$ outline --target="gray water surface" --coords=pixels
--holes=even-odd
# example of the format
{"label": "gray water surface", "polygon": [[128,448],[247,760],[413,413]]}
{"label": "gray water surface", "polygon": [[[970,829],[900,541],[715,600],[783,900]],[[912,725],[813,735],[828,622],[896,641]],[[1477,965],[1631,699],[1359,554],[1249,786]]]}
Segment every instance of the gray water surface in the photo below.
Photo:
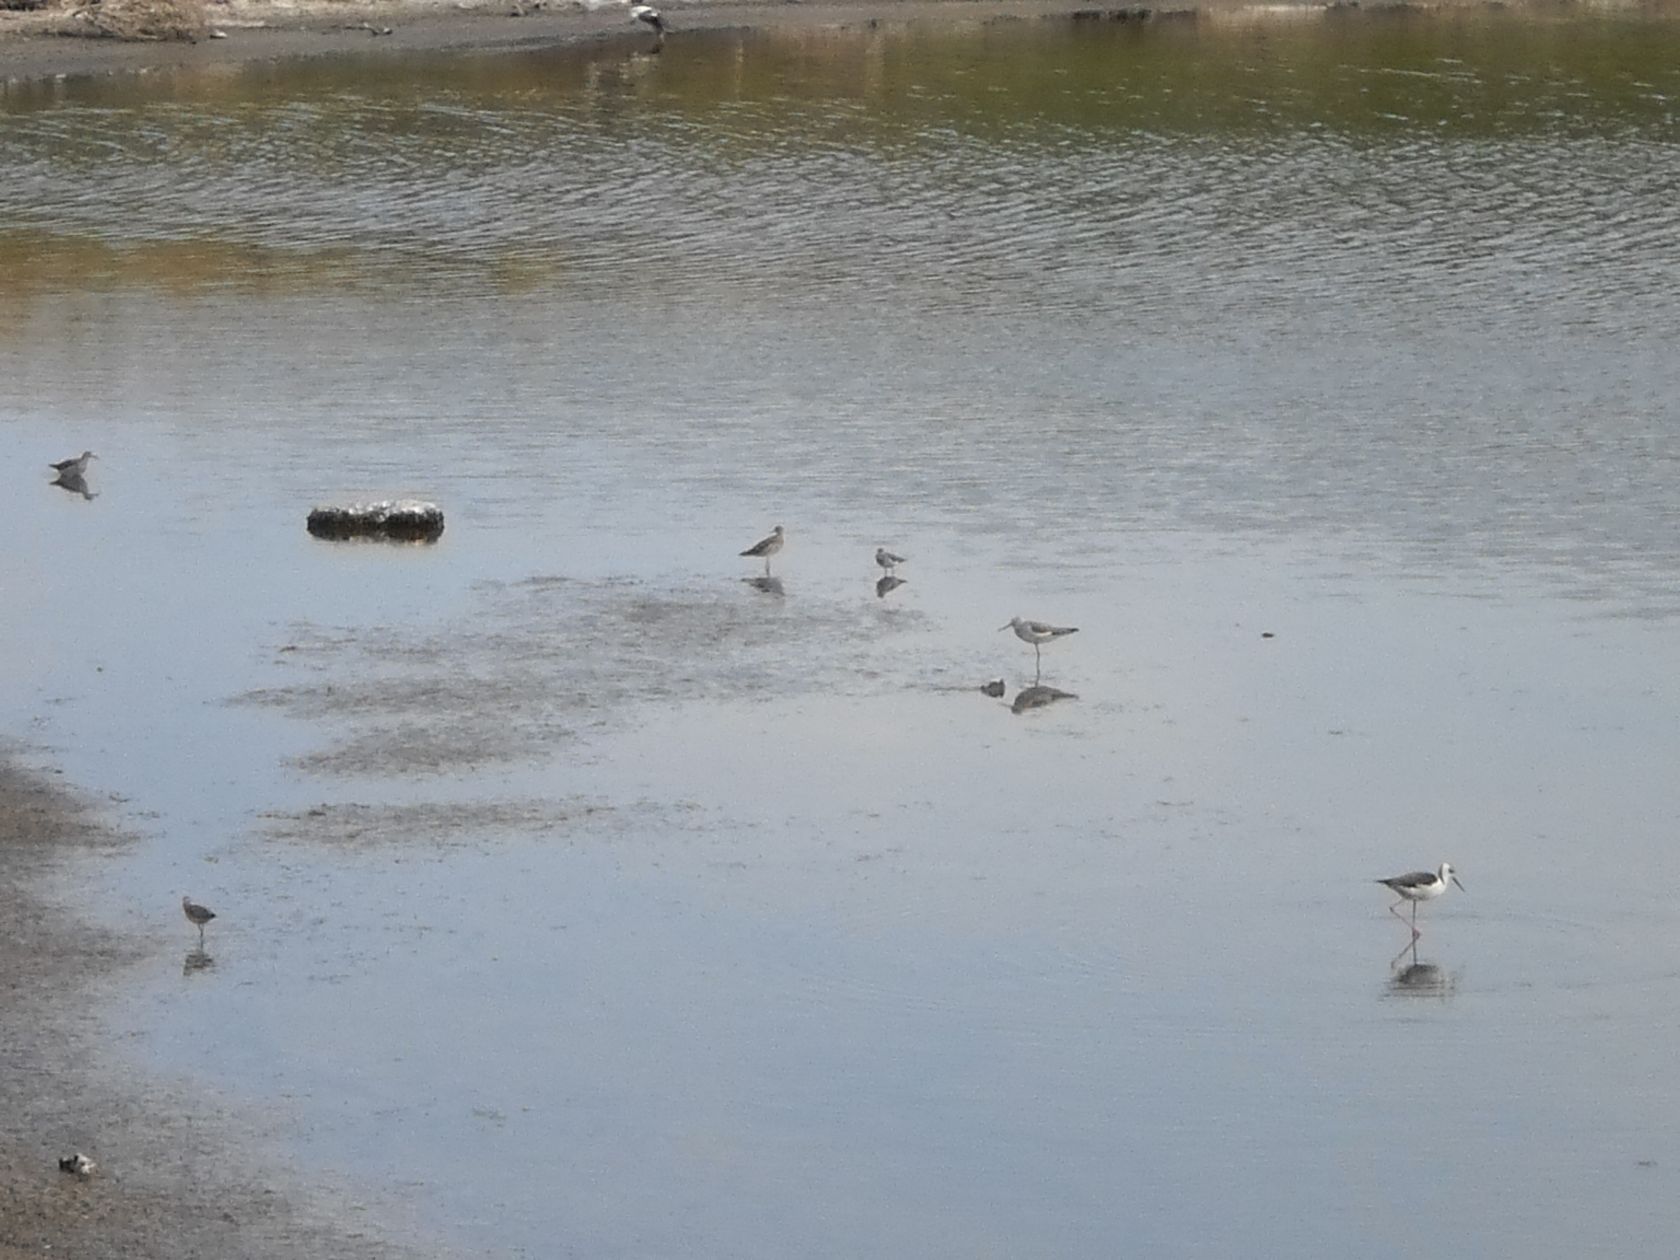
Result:
{"label": "gray water surface", "polygon": [[[289,1153],[306,1171],[380,1189],[465,1253],[533,1256],[1466,1255],[1662,1254],[1680,1225],[1677,911],[1677,526],[1680,27],[1519,18],[1385,16],[1258,27],[1082,24],[674,37],[662,58],[576,51],[269,66],[7,89],[0,101],[0,577],[1,729],[37,741],[76,780],[120,795],[145,841],[77,884],[99,915],[159,941],[109,1007],[127,1062],[207,1083],[287,1117]],[[313,502],[405,492],[444,503],[450,526],[433,548],[320,544],[302,530]],[[1451,859],[1469,888],[1426,907],[1416,956],[1371,879]],[[995,629],[1017,612],[1081,627],[1044,651],[1043,681],[1078,697],[1016,715],[1008,701],[1034,679],[1032,649]],[[187,967],[181,891],[217,907],[208,967]],[[771,593],[736,553],[780,521],[790,530]],[[48,486],[45,462],[95,448],[91,501]],[[876,544],[908,554],[903,588],[877,597]]]}

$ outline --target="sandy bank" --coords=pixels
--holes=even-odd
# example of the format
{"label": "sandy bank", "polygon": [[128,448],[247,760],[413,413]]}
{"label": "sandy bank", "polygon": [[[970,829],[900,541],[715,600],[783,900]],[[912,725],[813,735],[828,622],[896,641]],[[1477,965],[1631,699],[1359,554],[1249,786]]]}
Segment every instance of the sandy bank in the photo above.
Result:
{"label": "sandy bank", "polygon": [[[78,29],[61,6],[21,13],[0,10],[0,81],[198,66],[320,55],[512,49],[591,41],[622,42],[628,49],[645,45],[647,32],[627,20],[625,7],[594,0],[600,7],[588,9],[578,0],[221,0],[208,6],[214,37],[196,42],[127,42],[113,39],[68,37],[58,32]],[[1026,19],[1265,22],[1307,20],[1356,8],[1443,11],[1483,8],[1515,9],[1541,17],[1597,12],[1659,16],[1680,14],[1680,0],[1600,0],[1576,5],[1524,0],[1512,5],[1485,0],[1440,0],[1432,4],[1311,2],[1249,3],[1244,0],[1170,0],[1155,4],[1128,4],[1113,0],[738,0],[721,3],[669,1],[661,6],[673,31],[672,52],[681,33],[746,28],[779,30],[921,22],[940,24]]]}

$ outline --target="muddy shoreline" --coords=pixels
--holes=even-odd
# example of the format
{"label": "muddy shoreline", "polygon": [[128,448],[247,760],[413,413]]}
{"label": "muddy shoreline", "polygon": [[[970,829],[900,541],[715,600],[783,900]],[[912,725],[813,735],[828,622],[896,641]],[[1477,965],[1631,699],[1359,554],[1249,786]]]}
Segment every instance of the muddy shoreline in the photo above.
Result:
{"label": "muddy shoreline", "polygon": [[[445,0],[229,0],[209,6],[214,37],[196,42],[134,42],[54,33],[67,25],[63,10],[0,11],[0,83],[123,72],[147,72],[319,56],[486,51],[597,43],[635,50],[646,45],[646,32],[628,21],[618,4],[590,10],[574,0],[516,0],[449,3]],[[1355,9],[1448,14],[1479,10],[1516,11],[1536,21],[1589,13],[1646,17],[1680,16],[1680,0],[1615,0],[1593,3],[1546,3],[1541,0],[1437,0],[1427,5],[1388,0],[1360,5],[1356,0],[1290,0],[1272,5],[1236,0],[1169,0],[1161,4],[1124,4],[1109,0],[730,0],[723,3],[671,3],[664,7],[676,50],[681,32],[714,32],[733,29],[790,30],[923,23],[946,25],[1021,20],[1088,20],[1150,22],[1180,20],[1261,23],[1314,20]]]}
{"label": "muddy shoreline", "polygon": [[[237,1256],[258,1259],[411,1255],[342,1220],[334,1206],[293,1192],[283,1174],[246,1154],[252,1118],[175,1083],[138,1077],[103,1041],[93,1012],[100,986],[120,980],[123,970],[152,962],[161,945],[101,930],[66,913],[43,890],[62,862],[130,843],[82,796],[0,748],[0,1061],[0,1234],[0,1260],[43,1256],[143,1260],[197,1256]],[[56,1158],[78,1150],[94,1158],[99,1170],[84,1180],[58,1171]]]}

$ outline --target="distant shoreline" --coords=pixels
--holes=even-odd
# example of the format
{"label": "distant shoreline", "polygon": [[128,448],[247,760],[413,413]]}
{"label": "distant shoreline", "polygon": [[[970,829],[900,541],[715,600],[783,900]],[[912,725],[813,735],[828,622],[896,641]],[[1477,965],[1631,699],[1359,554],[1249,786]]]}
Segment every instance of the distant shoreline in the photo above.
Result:
{"label": "distant shoreline", "polygon": [[[230,0],[210,5],[215,38],[189,42],[134,42],[53,33],[66,22],[63,12],[0,12],[0,88],[11,82],[351,54],[506,50],[599,42],[635,48],[646,42],[646,32],[627,20],[623,5],[608,4],[591,12],[573,0],[551,1],[525,16],[513,16],[515,7],[533,0],[475,0],[471,6],[440,0]],[[1237,0],[1170,0],[1163,4],[1122,4],[1107,0],[899,0],[730,0],[720,3],[670,1],[663,8],[674,35],[666,51],[678,52],[681,32],[738,29],[783,30],[931,23],[949,24],[1028,19],[1139,21],[1183,20],[1252,23],[1312,20],[1349,11],[1431,14],[1513,11],[1539,19],[1588,16],[1680,17],[1680,0],[1561,4],[1535,1],[1457,0],[1433,4],[1242,3]],[[391,30],[387,35],[376,35],[362,24]]]}

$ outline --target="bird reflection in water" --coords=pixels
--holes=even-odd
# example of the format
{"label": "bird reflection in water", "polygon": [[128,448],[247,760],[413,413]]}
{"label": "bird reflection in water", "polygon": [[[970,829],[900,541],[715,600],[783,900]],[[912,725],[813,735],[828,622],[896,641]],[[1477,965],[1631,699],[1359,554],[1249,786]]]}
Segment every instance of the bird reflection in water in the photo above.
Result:
{"label": "bird reflection in water", "polygon": [[200,946],[190,950],[185,954],[182,976],[189,976],[196,973],[209,971],[215,967],[215,960]]}
{"label": "bird reflection in water", "polygon": [[1434,997],[1444,999],[1451,997],[1456,986],[1456,979],[1438,964],[1418,960],[1417,941],[1413,941],[1390,961],[1389,968],[1391,973],[1388,991],[1391,996],[1403,996]]}
{"label": "bird reflection in water", "polygon": [[875,584],[875,593],[878,598],[883,598],[909,581],[892,574],[887,574],[879,579]]}
{"label": "bird reflection in water", "polygon": [[97,495],[90,490],[84,476],[80,472],[66,471],[61,473],[49,484],[72,493],[78,494],[86,500],[93,500]]}
{"label": "bird reflection in water", "polygon": [[781,578],[773,576],[756,576],[741,579],[742,581],[760,593],[780,597],[785,595],[785,589]]}
{"label": "bird reflection in water", "polygon": [[1044,708],[1058,701],[1076,699],[1077,695],[1046,685],[1036,684],[1022,689],[1017,695],[1011,705],[1012,712],[1017,714],[1033,709]]}

